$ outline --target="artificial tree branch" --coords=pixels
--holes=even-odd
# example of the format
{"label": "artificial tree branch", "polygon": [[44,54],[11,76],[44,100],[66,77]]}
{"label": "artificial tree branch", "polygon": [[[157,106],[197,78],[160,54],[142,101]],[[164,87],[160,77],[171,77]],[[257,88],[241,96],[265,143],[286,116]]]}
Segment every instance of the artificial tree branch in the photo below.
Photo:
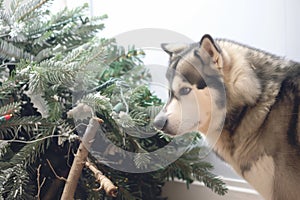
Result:
{"label": "artificial tree branch", "polygon": [[97,182],[100,184],[100,187],[93,190],[98,191],[104,189],[107,195],[114,197],[118,196],[117,195],[118,189],[111,181],[111,180],[104,175],[103,174],[100,170],[98,170],[96,166],[91,163],[90,161],[86,161],[85,164],[85,166],[91,170],[93,172]]}

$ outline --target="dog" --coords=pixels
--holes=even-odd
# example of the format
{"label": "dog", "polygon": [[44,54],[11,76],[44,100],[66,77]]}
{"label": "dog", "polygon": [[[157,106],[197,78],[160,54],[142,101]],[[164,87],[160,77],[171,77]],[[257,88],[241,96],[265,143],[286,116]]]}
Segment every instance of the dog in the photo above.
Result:
{"label": "dog", "polygon": [[206,139],[208,143],[219,157],[232,166],[234,170],[248,182],[267,200],[300,200],[300,125],[299,108],[300,94],[300,64],[266,52],[233,41],[221,39],[214,39],[206,33],[199,43],[187,44],[162,44],[162,49],[170,55],[169,65],[166,75],[169,85],[169,98],[164,107],[155,118],[153,123],[156,128],[174,136],[193,131],[199,131]]}

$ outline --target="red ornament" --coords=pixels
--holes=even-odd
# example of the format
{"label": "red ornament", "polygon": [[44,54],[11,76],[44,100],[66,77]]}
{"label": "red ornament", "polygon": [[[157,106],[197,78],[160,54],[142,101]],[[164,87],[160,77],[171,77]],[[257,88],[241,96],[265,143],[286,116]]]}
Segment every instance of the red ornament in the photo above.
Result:
{"label": "red ornament", "polygon": [[0,117],[0,121],[8,121],[12,116],[12,114],[8,114]]}
{"label": "red ornament", "polygon": [[10,119],[12,116],[12,114],[7,114],[9,115],[4,115],[4,117],[6,121]]}

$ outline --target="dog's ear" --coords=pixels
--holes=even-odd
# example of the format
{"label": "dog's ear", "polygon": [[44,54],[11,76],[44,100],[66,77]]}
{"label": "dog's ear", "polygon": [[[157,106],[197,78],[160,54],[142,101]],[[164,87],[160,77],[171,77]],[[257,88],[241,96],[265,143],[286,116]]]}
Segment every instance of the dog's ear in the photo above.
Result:
{"label": "dog's ear", "polygon": [[175,54],[179,53],[188,47],[188,45],[186,44],[165,43],[162,43],[161,46],[161,48],[171,56],[173,55],[171,54]]}
{"label": "dog's ear", "polygon": [[200,42],[200,47],[201,47],[213,58],[217,57],[221,52],[220,48],[219,47],[215,42],[213,38],[208,34],[205,34],[202,38]]}
{"label": "dog's ear", "polygon": [[[200,48],[206,52],[210,57],[215,64],[219,65],[220,68],[222,64],[221,61],[221,51],[220,47],[216,44],[214,40],[210,35],[207,34],[203,36],[200,42]],[[198,53],[200,53],[199,50]]]}

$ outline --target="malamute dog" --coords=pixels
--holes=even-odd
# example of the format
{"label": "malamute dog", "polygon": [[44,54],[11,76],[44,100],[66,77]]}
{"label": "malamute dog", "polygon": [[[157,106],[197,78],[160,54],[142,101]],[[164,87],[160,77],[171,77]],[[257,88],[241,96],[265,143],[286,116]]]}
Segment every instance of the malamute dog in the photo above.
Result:
{"label": "malamute dog", "polygon": [[300,108],[299,104],[300,98],[300,64],[273,55],[238,43],[226,40],[214,40],[210,35],[204,35],[199,43],[179,45],[175,44],[163,44],[162,48],[170,55],[169,67],[166,75],[169,82],[169,100],[163,109],[155,118],[154,125],[169,134],[176,135],[196,130],[204,134],[208,142],[213,148],[217,155],[227,162],[244,178],[267,200],[300,200]]}

